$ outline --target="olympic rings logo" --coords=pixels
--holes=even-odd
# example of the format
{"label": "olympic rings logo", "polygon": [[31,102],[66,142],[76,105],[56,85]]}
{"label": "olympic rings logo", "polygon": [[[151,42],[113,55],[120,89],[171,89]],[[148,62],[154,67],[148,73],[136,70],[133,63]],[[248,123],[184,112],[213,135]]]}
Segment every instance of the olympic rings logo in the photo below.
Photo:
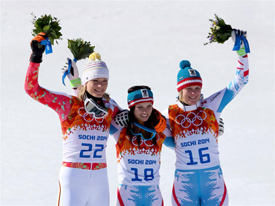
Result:
{"label": "olympic rings logo", "polygon": [[91,114],[87,113],[84,107],[82,107],[78,109],[78,113],[82,118],[83,116],[83,119],[87,122],[92,122],[94,120],[99,123],[102,123],[104,119],[105,118],[97,118],[95,117]]}
{"label": "olympic rings logo", "polygon": [[[142,138],[140,138],[140,145],[144,144],[149,147],[155,146],[154,145],[154,144],[152,140],[145,140]],[[138,137],[134,135],[132,138],[132,144],[135,146],[139,146],[138,143],[137,138]],[[156,134],[157,139],[156,142],[158,142],[160,138],[158,134]],[[128,136],[128,135],[126,136],[128,140],[130,140]],[[150,142],[147,141],[151,141],[151,145]]]}
{"label": "olympic rings logo", "polygon": [[185,117],[183,114],[179,114],[175,119],[175,122],[180,125],[184,128],[188,128],[189,127],[193,124],[195,126],[200,126],[207,117],[207,113],[205,111],[201,110],[197,113],[197,114],[193,112],[188,113]]}

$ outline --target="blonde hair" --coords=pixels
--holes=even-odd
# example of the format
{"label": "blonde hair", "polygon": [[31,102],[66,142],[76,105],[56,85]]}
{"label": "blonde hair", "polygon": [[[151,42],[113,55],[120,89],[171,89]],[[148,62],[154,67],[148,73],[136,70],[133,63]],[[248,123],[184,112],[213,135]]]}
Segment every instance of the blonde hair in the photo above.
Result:
{"label": "blonde hair", "polygon": [[178,94],[178,99],[180,102],[184,102],[183,95],[182,94],[182,90],[181,90],[178,92],[179,96]]}
{"label": "blonde hair", "polygon": [[[80,101],[84,101],[84,98],[87,86],[86,86],[87,84],[83,85],[82,85],[78,87],[77,92],[77,97]],[[109,100],[111,99],[109,94],[107,93],[106,92],[103,96],[103,99],[104,97],[107,101],[111,101]]]}
{"label": "blonde hair", "polygon": [[86,84],[84,85],[82,85],[78,87],[77,92],[77,98],[82,101],[84,101],[84,96],[86,89]]}

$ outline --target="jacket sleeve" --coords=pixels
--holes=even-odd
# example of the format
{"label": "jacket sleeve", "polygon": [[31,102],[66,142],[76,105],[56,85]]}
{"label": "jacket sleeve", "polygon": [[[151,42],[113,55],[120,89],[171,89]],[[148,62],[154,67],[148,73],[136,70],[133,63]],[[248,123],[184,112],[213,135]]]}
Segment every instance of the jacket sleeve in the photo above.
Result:
{"label": "jacket sleeve", "polygon": [[166,136],[166,137],[163,144],[171,149],[175,149],[175,145],[174,138],[172,135],[170,128],[169,116],[168,112],[168,108],[166,108],[162,113],[163,117],[164,116],[166,120],[166,128],[164,132],[164,133]]}
{"label": "jacket sleeve", "polygon": [[166,136],[166,137],[163,143],[164,145],[171,149],[175,149],[175,144],[174,139],[171,132],[169,128],[166,128],[164,132],[164,133]]}
{"label": "jacket sleeve", "polygon": [[123,109],[115,102],[117,101],[115,101],[112,99],[111,99],[114,109],[112,116],[112,119],[114,119],[114,118],[117,114],[117,113],[121,111]]}
{"label": "jacket sleeve", "polygon": [[115,141],[116,144],[118,140],[121,132],[124,127],[121,126],[116,124],[114,120],[112,120],[110,128],[110,135],[112,135]]}
{"label": "jacket sleeve", "polygon": [[223,110],[236,96],[248,82],[249,77],[249,73],[248,56],[246,55],[244,56],[238,56],[238,58],[236,72],[234,79],[230,82],[228,86],[222,90],[212,95],[205,100],[203,101],[208,102],[212,105],[211,106],[212,110],[221,113]]}
{"label": "jacket sleeve", "polygon": [[53,92],[46,89],[40,86],[38,82],[39,67],[40,65],[41,64],[37,63],[30,62],[27,72],[25,80],[25,90],[27,94],[35,100],[53,109],[59,115],[60,121],[64,121],[70,113],[71,107],[73,101],[71,97],[65,94]]}

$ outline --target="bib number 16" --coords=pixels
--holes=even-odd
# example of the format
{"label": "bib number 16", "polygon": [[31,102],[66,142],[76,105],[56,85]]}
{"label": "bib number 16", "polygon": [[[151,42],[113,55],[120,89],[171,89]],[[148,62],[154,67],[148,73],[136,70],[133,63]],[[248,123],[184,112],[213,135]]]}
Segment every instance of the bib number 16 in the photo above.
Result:
{"label": "bib number 16", "polygon": [[[210,161],[210,155],[207,153],[208,147],[203,147],[205,148],[200,148],[198,151],[199,156],[199,160],[201,164],[209,163]],[[193,154],[191,150],[186,150],[185,153],[187,153],[189,156],[190,162],[186,164],[189,165],[195,165],[199,163],[195,161],[194,162],[193,155]]]}

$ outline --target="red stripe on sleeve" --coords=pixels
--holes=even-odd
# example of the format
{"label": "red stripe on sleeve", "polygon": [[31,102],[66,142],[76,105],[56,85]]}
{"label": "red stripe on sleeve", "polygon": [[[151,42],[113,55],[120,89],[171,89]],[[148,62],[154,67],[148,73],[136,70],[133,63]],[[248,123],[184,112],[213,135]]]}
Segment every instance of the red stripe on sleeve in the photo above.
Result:
{"label": "red stripe on sleeve", "polygon": [[238,63],[242,65],[243,65],[245,64],[241,63],[238,59]]}

